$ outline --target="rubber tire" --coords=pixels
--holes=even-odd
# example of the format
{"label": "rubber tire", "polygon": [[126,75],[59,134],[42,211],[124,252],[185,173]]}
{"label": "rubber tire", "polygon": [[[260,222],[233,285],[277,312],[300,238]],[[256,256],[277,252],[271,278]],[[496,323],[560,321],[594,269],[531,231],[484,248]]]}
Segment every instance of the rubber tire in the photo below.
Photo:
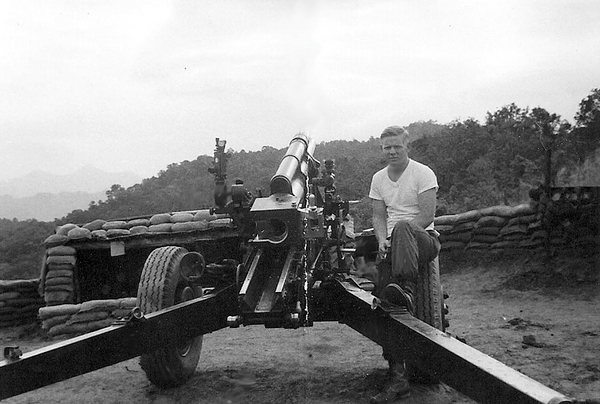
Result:
{"label": "rubber tire", "polygon": [[439,258],[437,257],[428,264],[426,269],[419,274],[415,299],[415,317],[441,331],[445,331],[444,324],[444,315],[443,311],[444,301],[442,288],[440,280],[439,267]]}
{"label": "rubber tire", "polygon": [[[443,310],[444,304],[443,292],[440,280],[439,267],[439,256],[432,260],[424,270],[420,272],[417,283],[417,287],[415,299],[415,317],[435,328],[441,331],[445,331],[444,323],[445,317]],[[424,384],[434,384],[439,381],[435,376],[430,375],[407,363],[406,367],[408,379],[412,382]]]}
{"label": "rubber tire", "polygon": [[[199,287],[187,283],[180,273],[179,265],[184,255],[188,252],[184,247],[168,246],[155,249],[148,257],[144,265],[139,284],[137,298],[140,309],[145,313],[149,313],[166,308],[178,303],[177,296],[182,287],[190,286],[194,291],[194,298],[202,293]],[[198,364],[202,346],[203,336],[198,336],[188,342],[187,350],[184,354],[175,346],[166,347],[149,354],[145,354],[140,357],[140,364],[148,379],[155,385],[162,388],[170,388],[179,386],[184,383],[193,375]]]}

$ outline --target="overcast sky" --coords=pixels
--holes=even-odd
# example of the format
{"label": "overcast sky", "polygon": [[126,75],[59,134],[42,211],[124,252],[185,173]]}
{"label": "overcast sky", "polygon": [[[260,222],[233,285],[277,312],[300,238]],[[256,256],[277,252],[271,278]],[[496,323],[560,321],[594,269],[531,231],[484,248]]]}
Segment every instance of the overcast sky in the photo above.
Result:
{"label": "overcast sky", "polygon": [[580,101],[600,84],[600,1],[505,1],[286,1],[282,0],[180,1],[14,1],[0,0],[0,180],[18,177],[36,169],[64,175],[88,164],[110,172],[129,171],[148,178],[171,163],[194,159],[201,154],[212,154],[215,137],[225,138],[233,149],[257,150],[266,145],[283,148],[295,133],[306,130],[319,141],[342,139],[366,140],[391,124],[407,125],[414,121],[431,119],[442,123],[471,117],[483,121],[486,114],[514,101],[519,107],[542,107],[572,122]]}

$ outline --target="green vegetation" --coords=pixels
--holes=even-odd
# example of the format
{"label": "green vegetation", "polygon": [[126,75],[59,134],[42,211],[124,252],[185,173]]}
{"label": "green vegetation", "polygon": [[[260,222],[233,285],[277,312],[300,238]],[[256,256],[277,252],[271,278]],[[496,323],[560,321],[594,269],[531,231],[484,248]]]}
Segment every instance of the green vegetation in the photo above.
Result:
{"label": "green vegetation", "polygon": [[[523,109],[512,103],[488,114],[483,124],[471,118],[442,125],[432,121],[414,123],[408,126],[411,136],[411,157],[431,166],[438,175],[440,213],[455,212],[502,204],[513,205],[528,200],[528,191],[544,183],[545,163],[549,149],[552,154],[552,180],[555,185],[600,185],[592,182],[600,178],[599,165],[594,159],[600,142],[600,89],[594,89],[580,104],[574,125],[541,108]],[[98,218],[112,219],[210,207],[213,203],[213,179],[207,170],[212,163],[212,156],[200,156],[194,160],[171,164],[157,175],[127,189],[115,184],[106,193],[106,200],[91,202],[87,210],[76,210],[52,224],[30,220],[22,222],[4,219],[0,221],[0,278],[23,278],[37,276],[43,241],[57,225],[68,223],[85,223]],[[372,174],[384,166],[377,136],[365,141],[343,140],[319,143],[315,157],[320,160],[335,159],[337,192],[345,199],[362,201],[353,207],[357,229],[370,227],[370,205],[367,197]],[[230,150],[231,156],[228,165],[228,180],[243,179],[248,190],[261,189],[268,193],[269,180],[274,173],[285,150],[265,146],[261,151],[251,152]]]}

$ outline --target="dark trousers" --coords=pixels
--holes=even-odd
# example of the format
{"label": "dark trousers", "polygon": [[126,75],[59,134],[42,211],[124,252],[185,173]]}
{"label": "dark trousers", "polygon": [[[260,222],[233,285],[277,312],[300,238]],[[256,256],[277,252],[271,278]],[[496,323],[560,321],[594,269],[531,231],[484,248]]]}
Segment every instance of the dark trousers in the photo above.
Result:
{"label": "dark trousers", "polygon": [[[440,243],[433,231],[427,231],[416,225],[406,222],[398,222],[394,227],[391,238],[391,246],[385,259],[378,265],[379,273],[379,280],[376,293],[380,293],[386,285],[392,282],[398,283],[402,285],[408,282],[413,284],[413,293],[416,286],[419,270],[427,268],[427,264],[438,256],[440,249]],[[384,347],[383,352],[384,358],[390,362],[390,367],[394,363],[389,360],[391,359]]]}
{"label": "dark trousers", "polygon": [[386,258],[379,264],[379,272],[380,278],[378,284],[378,289],[381,289],[391,282],[403,284],[405,282],[416,284],[419,272],[419,268],[423,268],[428,263],[438,256],[440,248],[440,243],[433,231],[427,231],[420,227],[408,222],[397,222],[393,229],[391,237],[391,245]]}

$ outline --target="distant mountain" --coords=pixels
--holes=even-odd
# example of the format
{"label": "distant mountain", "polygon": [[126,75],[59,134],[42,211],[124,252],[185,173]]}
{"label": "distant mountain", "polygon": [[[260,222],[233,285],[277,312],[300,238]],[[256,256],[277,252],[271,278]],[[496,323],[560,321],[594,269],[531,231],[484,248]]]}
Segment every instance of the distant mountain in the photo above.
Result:
{"label": "distant mountain", "polygon": [[57,194],[66,192],[73,193],[103,193],[107,190],[114,184],[118,184],[126,188],[140,182],[142,178],[130,172],[110,173],[101,170],[91,166],[85,166],[72,173],[65,175],[58,175],[40,171],[34,171],[25,175],[22,177],[9,180],[0,181],[0,195],[8,195],[17,198],[21,198],[30,197],[40,193]]}
{"label": "distant mountain", "polygon": [[42,193],[27,197],[21,198],[17,198],[7,195],[0,195],[0,218],[24,220],[33,219],[40,221],[52,221],[56,218],[62,218],[74,210],[79,209],[85,210],[88,209],[90,202],[107,199],[105,192],[90,193],[80,192],[71,193],[63,192],[58,194]]}

